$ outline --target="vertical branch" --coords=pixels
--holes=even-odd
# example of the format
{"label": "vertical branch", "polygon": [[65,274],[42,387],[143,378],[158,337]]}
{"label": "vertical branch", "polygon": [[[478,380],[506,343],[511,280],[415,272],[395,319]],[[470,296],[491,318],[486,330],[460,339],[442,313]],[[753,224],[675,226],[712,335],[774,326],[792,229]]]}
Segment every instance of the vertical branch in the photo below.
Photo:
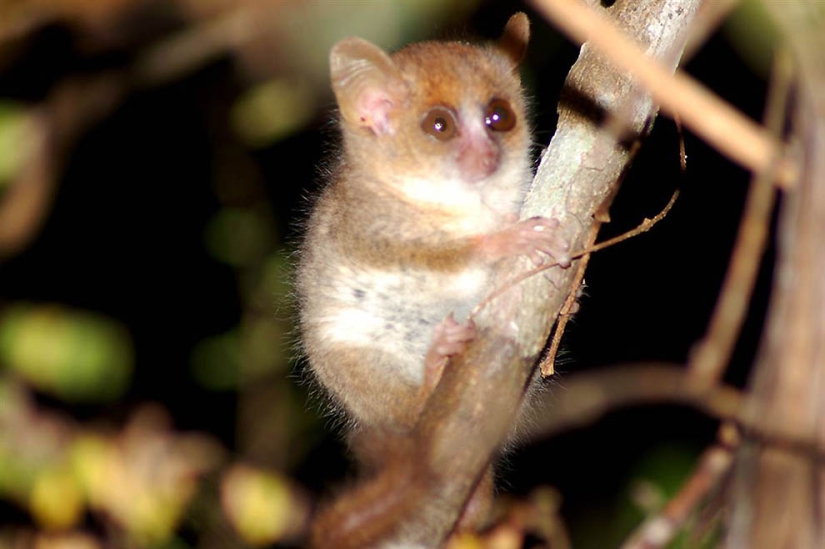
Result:
{"label": "vertical branch", "polygon": [[[777,272],[766,335],[751,381],[753,395],[747,412],[750,421],[759,421],[766,431],[811,440],[821,449],[825,444],[825,305],[825,145],[825,38],[825,11],[820,3],[797,0],[776,4],[764,2],[777,22],[797,64],[798,85],[794,117],[796,135],[800,143],[801,167],[798,184],[786,196],[782,205]],[[824,515],[823,464],[816,456],[760,444],[755,440],[749,440],[738,456],[736,481],[732,504],[732,518],[727,547],[732,549],[792,547],[801,549],[825,547]]]}
{"label": "vertical branch", "polygon": [[[768,238],[768,233],[776,195],[774,184],[776,163],[774,160],[767,171],[753,175],[736,242],[720,295],[708,327],[706,337],[698,344],[690,362],[690,373],[697,388],[705,388],[719,381],[731,356],[745,318]],[[793,68],[788,51],[781,50],[776,54],[771,84],[765,110],[765,125],[771,133],[780,138],[786,121],[788,100]]]}

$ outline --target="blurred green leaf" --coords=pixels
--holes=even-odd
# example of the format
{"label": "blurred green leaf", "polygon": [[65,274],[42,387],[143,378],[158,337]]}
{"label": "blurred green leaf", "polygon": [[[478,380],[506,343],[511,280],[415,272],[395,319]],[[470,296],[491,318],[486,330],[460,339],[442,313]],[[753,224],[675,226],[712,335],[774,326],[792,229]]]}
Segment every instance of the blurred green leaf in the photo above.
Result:
{"label": "blurred green leaf", "polygon": [[39,389],[70,401],[110,401],[120,396],[127,388],[133,367],[134,355],[131,340],[125,328],[111,318],[89,312],[73,310],[56,305],[15,304],[5,310],[0,317],[0,361]]}
{"label": "blurred green leaf", "polygon": [[272,242],[274,231],[269,217],[253,209],[233,208],[223,208],[208,222],[205,235],[207,248],[211,255],[220,261],[236,267],[241,267],[257,260],[262,259]]}
{"label": "blurred green leaf", "polygon": [[154,546],[153,549],[191,549],[192,545],[191,545],[179,537],[172,537],[164,542]]}
{"label": "blurred green leaf", "polygon": [[290,24],[283,27],[289,38],[286,42],[294,49],[290,56],[301,60],[303,71],[317,80],[324,82],[324,89],[328,90],[328,58],[330,49],[335,42],[347,36],[359,36],[389,50],[395,49],[404,44],[432,36],[441,22],[467,14],[479,4],[479,0],[424,0],[393,2],[381,1],[355,1],[321,0],[297,4],[291,15]]}
{"label": "blurred green leaf", "polygon": [[640,508],[639,501],[634,501],[633,495],[638,493],[638,486],[643,483],[661,504],[674,495],[691,471],[699,454],[694,448],[671,444],[664,444],[653,448],[639,458],[624,479],[624,489],[617,492],[611,500],[594,502],[579,522],[571,525],[574,545],[578,549],[596,549],[620,546],[630,533],[641,524],[650,510]]}
{"label": "blurred green leaf", "polygon": [[9,446],[8,441],[4,440],[0,440],[0,493],[18,500],[24,500],[30,489],[36,476],[37,468],[36,464],[29,461],[21,460],[13,448]]}
{"label": "blurred green leaf", "polygon": [[31,153],[32,140],[28,130],[29,119],[27,110],[16,103],[0,99],[0,192],[12,180],[20,170]]}
{"label": "blurred green leaf", "polygon": [[262,279],[261,284],[265,293],[269,295],[281,305],[289,305],[288,300],[291,296],[292,286],[290,278],[292,267],[288,253],[282,250],[268,256],[263,268]]}
{"label": "blurred green leaf", "polygon": [[251,88],[238,99],[232,109],[231,120],[235,131],[251,146],[263,146],[283,138],[301,129],[314,116],[316,103],[315,89],[308,81],[296,78],[279,77]]}
{"label": "blurred green leaf", "polygon": [[690,524],[683,531],[679,532],[672,542],[666,547],[669,549],[714,549],[720,547],[721,537],[721,530],[717,529],[716,531],[709,532],[708,535],[697,537],[694,532],[690,532]]}
{"label": "blurred green leaf", "polygon": [[[652,449],[638,460],[634,469],[630,474],[627,487],[624,491],[624,501],[629,503],[622,506],[618,517],[621,530],[626,534],[634,529],[651,513],[658,512],[662,505],[674,497],[695,466],[700,453],[696,449],[676,444],[663,444]],[[658,501],[655,508],[644,508],[643,502],[630,497],[642,485],[648,485],[648,492],[654,492]]]}
{"label": "blurred green leaf", "polygon": [[772,63],[773,55],[779,40],[779,35],[771,19],[760,1],[756,0],[742,0],[726,20],[723,27],[725,34],[741,57],[751,69],[764,78],[770,74]]}
{"label": "blurred green leaf", "polygon": [[273,372],[286,370],[288,363],[284,352],[286,343],[284,328],[281,323],[267,317],[259,317],[253,321],[245,324],[243,332],[243,369],[244,381],[248,382],[257,377],[264,376]]}
{"label": "blurred green leaf", "polygon": [[192,374],[195,380],[203,387],[213,391],[235,390],[239,385],[241,380],[240,367],[240,344],[238,330],[229,332],[212,337],[199,342],[192,353]]}
{"label": "blurred green leaf", "polygon": [[696,464],[699,454],[694,448],[671,444],[665,444],[654,448],[639,459],[632,474],[637,478],[642,478],[655,484],[664,493],[666,500],[676,494]]}

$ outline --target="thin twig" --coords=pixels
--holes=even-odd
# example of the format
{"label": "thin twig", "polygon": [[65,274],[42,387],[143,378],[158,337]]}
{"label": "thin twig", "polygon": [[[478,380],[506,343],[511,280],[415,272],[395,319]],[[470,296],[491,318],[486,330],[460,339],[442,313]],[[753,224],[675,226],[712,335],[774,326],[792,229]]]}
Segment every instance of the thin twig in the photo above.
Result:
{"label": "thin twig", "polygon": [[[654,218],[646,218],[635,228],[615,237],[570,254],[571,261],[602,250],[648,231],[668,214],[678,198],[680,192],[677,188],[666,205]],[[548,262],[525,272],[504,284],[494,291],[479,303],[471,313],[471,318],[495,299],[522,282],[546,270],[559,266],[559,262]]]}
{"label": "thin twig", "polygon": [[778,141],[755,123],[693,79],[681,72],[672,74],[659,63],[645,54],[641,47],[618,29],[606,16],[576,0],[533,0],[534,5],[551,21],[575,41],[591,45],[621,69],[630,72],[662,108],[672,116],[678,114],[686,125],[728,157],[755,172],[765,172],[772,162],[776,162],[776,182],[784,187],[790,186],[796,178],[796,165],[785,157]]}
{"label": "thin twig", "polygon": [[[729,360],[744,322],[768,238],[770,222],[775,202],[775,192],[773,181],[776,166],[773,162],[766,171],[754,174],[729,268],[705,338],[700,342],[690,361],[690,371],[697,385],[707,386],[717,382]],[[779,136],[784,125],[789,92],[793,75],[792,61],[787,50],[779,50],[774,60],[773,76],[765,109],[765,124],[772,135]]]}
{"label": "thin twig", "polygon": [[631,363],[569,375],[563,381],[563,385],[554,393],[553,398],[538,402],[531,413],[535,419],[523,434],[526,440],[542,440],[563,432],[591,424],[610,412],[624,407],[663,404],[690,406],[712,417],[736,424],[749,439],[774,449],[803,456],[825,465],[825,455],[815,436],[791,432],[787,429],[768,424],[763,417],[753,417],[745,407],[750,396],[729,385],[718,384],[706,389],[699,389],[690,382],[690,375],[683,365],[671,363]]}
{"label": "thin twig", "polygon": [[50,140],[52,127],[51,119],[45,109],[32,110],[25,116],[25,120],[21,125],[23,134],[16,144],[18,150],[14,152],[23,158],[21,168],[11,181],[0,202],[0,258],[4,259],[15,255],[25,248],[38,233],[45,221],[55,194],[56,181]]}
{"label": "thin twig", "polygon": [[642,363],[622,365],[570,375],[563,380],[563,386],[556,391],[553,398],[541,403],[534,414],[536,421],[526,436],[532,440],[543,439],[558,433],[592,423],[610,411],[623,407],[664,403],[688,405],[701,410],[711,416],[727,420],[739,421],[742,415],[743,396],[738,389],[725,385],[718,385],[707,391],[695,391],[690,388],[686,371],[683,365],[664,363]]}
{"label": "thin twig", "polygon": [[732,467],[734,455],[732,448],[724,445],[714,445],[706,450],[700,458],[697,467],[679,491],[665,506],[659,513],[645,521],[627,540],[620,548],[624,549],[660,549],[667,546],[683,526],[692,512],[706,496],[720,484]]}
{"label": "thin twig", "polygon": [[247,5],[241,4],[235,9],[206,21],[192,25],[146,48],[142,51],[134,64],[133,77],[136,83],[143,86],[155,86],[180,79],[190,73],[230,51],[238,50],[272,28],[267,25],[271,22],[267,11],[250,3]]}
{"label": "thin twig", "polygon": [[[578,299],[578,295],[584,279],[584,276],[591,254],[588,253],[583,255],[577,266],[577,271],[568,296],[561,310],[560,310],[548,352],[542,360],[539,368],[541,373],[542,377],[548,377],[554,374],[554,369],[555,361],[566,326],[572,316],[571,312],[576,304]],[[592,226],[586,241],[586,248],[592,247],[600,229],[600,224],[597,223]]]}

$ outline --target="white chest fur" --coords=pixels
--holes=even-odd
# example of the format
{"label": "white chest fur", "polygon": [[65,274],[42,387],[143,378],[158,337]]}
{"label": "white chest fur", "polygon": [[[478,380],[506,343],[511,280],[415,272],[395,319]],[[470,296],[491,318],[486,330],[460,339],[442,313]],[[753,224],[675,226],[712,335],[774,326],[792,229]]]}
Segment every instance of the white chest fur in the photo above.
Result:
{"label": "white chest fur", "polygon": [[332,290],[318,319],[319,327],[330,344],[369,347],[394,356],[399,369],[397,373],[418,384],[423,380],[423,359],[429,347],[434,327],[452,312],[459,321],[464,320],[483,295],[489,278],[489,267],[472,267],[457,272],[445,273],[410,270],[381,270],[341,268],[337,274],[338,282],[329,286]]}

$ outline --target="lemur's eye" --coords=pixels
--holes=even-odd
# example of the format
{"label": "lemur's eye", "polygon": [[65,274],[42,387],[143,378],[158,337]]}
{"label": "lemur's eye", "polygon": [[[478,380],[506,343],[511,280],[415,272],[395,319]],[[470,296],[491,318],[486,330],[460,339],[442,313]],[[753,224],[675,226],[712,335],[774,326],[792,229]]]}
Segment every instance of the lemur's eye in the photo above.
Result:
{"label": "lemur's eye", "polygon": [[508,101],[501,99],[493,99],[488,106],[485,115],[485,125],[494,131],[508,131],[514,128],[516,124],[516,116]]}
{"label": "lemur's eye", "polygon": [[446,141],[454,137],[457,133],[457,124],[454,115],[451,110],[445,107],[434,107],[427,112],[421,123],[422,130],[429,136],[441,141]]}

